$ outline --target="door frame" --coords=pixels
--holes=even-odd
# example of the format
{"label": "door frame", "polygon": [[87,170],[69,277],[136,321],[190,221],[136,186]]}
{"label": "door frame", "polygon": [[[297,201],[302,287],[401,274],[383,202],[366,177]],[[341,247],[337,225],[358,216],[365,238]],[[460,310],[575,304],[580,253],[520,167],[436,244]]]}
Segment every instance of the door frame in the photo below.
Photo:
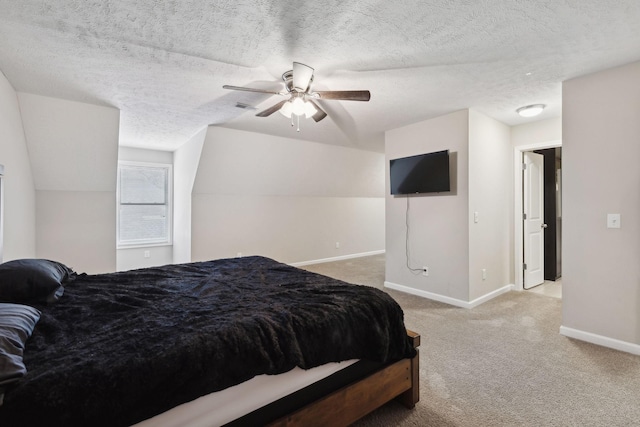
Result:
{"label": "door frame", "polygon": [[513,236],[514,244],[513,250],[514,256],[514,260],[515,290],[524,290],[523,265],[524,265],[523,254],[523,244],[524,246],[522,217],[523,213],[523,178],[522,174],[523,152],[541,149],[562,147],[562,140],[553,140],[551,141],[522,145],[514,147],[514,223],[514,232]]}

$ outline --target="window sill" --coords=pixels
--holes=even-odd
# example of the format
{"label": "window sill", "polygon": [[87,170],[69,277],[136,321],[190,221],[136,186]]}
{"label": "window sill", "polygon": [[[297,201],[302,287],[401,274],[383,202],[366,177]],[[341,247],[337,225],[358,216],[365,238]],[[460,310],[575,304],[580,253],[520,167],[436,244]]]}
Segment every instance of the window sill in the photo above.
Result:
{"label": "window sill", "polygon": [[118,250],[134,249],[143,248],[158,247],[169,246],[173,246],[171,242],[166,242],[162,243],[147,243],[137,244],[117,245],[116,248]]}

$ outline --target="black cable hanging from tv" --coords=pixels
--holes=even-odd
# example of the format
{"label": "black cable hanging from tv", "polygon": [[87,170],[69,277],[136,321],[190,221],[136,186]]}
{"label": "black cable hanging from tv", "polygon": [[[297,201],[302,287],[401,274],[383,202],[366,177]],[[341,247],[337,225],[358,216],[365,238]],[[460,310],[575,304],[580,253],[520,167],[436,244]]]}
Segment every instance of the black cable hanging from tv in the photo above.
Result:
{"label": "black cable hanging from tv", "polygon": [[424,271],[419,268],[412,268],[410,265],[410,256],[409,231],[410,227],[409,224],[409,220],[410,200],[411,196],[406,196],[406,212],[405,216],[406,232],[405,243],[406,241],[406,265],[408,269],[413,275],[418,275]]}

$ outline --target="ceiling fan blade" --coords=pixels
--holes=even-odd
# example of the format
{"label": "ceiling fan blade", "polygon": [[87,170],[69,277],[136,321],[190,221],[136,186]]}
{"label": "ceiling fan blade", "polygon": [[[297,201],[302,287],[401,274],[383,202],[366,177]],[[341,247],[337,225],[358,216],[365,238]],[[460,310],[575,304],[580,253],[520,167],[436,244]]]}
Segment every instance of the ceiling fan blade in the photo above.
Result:
{"label": "ceiling fan blade", "polygon": [[285,95],[284,93],[280,92],[273,91],[260,89],[253,88],[243,87],[228,85],[224,85],[223,88],[224,89],[243,91],[262,93],[272,94],[277,95]]}
{"label": "ceiling fan blade", "polygon": [[299,92],[306,92],[313,78],[314,69],[304,64],[296,62],[293,62],[293,88]]}
{"label": "ceiling fan blade", "polygon": [[371,96],[369,90],[356,90],[354,91],[321,91],[313,92],[311,95],[320,99],[331,100],[340,100],[363,101],[369,101]]}
{"label": "ceiling fan blade", "polygon": [[256,114],[256,116],[261,117],[267,117],[269,116],[280,109],[288,100],[284,100],[276,104],[271,107],[264,110]]}
{"label": "ceiling fan blade", "polygon": [[315,107],[317,111],[312,117],[313,118],[315,122],[319,122],[327,116],[327,114],[317,103],[312,100],[307,98],[307,100],[306,101],[310,103]]}

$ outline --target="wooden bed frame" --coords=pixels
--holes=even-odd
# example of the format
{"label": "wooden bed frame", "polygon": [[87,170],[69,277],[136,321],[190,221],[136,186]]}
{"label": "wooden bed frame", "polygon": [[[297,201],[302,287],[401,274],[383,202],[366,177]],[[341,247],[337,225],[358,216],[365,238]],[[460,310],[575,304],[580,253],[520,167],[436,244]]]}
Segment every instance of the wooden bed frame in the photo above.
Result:
{"label": "wooden bed frame", "polygon": [[[419,400],[419,352],[414,358],[401,360],[386,366],[358,381],[352,383],[321,398],[269,424],[270,427],[324,425],[329,426],[346,426],[354,422],[395,398],[408,408],[413,408]],[[420,344],[420,335],[407,329],[407,334],[417,352]]]}

